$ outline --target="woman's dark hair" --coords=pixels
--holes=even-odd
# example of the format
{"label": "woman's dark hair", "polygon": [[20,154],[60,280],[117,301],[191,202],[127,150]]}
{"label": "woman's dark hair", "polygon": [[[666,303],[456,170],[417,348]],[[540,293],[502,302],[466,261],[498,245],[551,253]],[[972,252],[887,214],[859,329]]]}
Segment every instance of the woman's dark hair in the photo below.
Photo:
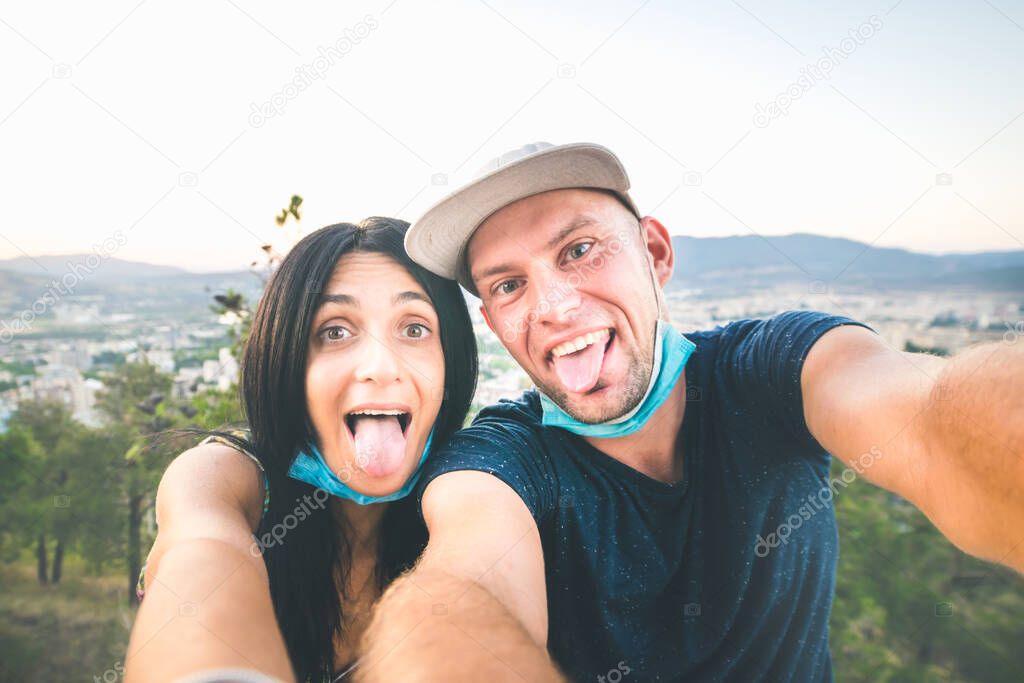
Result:
{"label": "woman's dark hair", "polygon": [[[257,532],[259,539],[291,515],[292,522],[281,543],[265,544],[264,554],[276,616],[298,679],[318,678],[333,671],[335,638],[343,633],[346,623],[340,597],[346,589],[351,559],[349,544],[328,506],[309,505],[316,488],[287,476],[296,454],[316,436],[306,409],[305,377],[311,328],[323,293],[341,257],[352,252],[380,253],[394,259],[421,285],[436,309],[445,366],[444,399],[435,423],[434,444],[444,444],[462,425],[474,393],[477,374],[477,350],[467,306],[458,285],[429,272],[410,259],[402,246],[408,222],[375,216],[356,224],[342,223],[325,227],[303,238],[286,256],[270,280],[253,316],[251,331],[243,354],[240,390],[251,435],[251,448],[265,469],[269,482],[270,504]],[[425,534],[412,496],[390,504],[382,523],[376,578],[381,588],[412,564],[425,545]],[[305,506],[307,517],[296,523],[297,510]]]}

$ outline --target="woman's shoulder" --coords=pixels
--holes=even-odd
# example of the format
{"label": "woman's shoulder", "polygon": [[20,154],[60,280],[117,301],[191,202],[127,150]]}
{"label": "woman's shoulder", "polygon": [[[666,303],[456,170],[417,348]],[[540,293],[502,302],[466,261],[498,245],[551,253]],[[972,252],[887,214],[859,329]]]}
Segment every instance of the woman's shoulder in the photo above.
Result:
{"label": "woman's shoulder", "polygon": [[158,519],[162,508],[175,504],[193,505],[200,498],[209,497],[241,502],[246,517],[257,527],[269,504],[268,480],[263,467],[252,451],[246,429],[212,433],[200,443],[177,456],[167,468],[160,483],[157,498]]}
{"label": "woman's shoulder", "polygon": [[243,455],[256,465],[260,472],[265,472],[264,466],[255,455],[253,451],[251,432],[246,428],[229,428],[210,433],[198,446],[202,446],[210,444],[216,444],[227,447]]}
{"label": "woman's shoulder", "polygon": [[262,519],[267,501],[267,479],[259,462],[243,444],[249,443],[244,434],[218,439],[206,438],[202,442],[178,455],[166,469],[160,481],[156,497],[156,519],[160,531],[137,583],[137,596],[144,597],[147,567],[156,567],[162,554],[175,543],[194,538],[214,538],[233,545],[245,552]]}

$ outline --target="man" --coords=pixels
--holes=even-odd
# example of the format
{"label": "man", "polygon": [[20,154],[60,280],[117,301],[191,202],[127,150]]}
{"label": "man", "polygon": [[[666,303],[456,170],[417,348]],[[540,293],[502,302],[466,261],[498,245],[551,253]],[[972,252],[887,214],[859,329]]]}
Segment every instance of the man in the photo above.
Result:
{"label": "man", "polygon": [[609,149],[587,143],[554,147],[541,142],[504,155],[481,177],[435,205],[409,230],[406,249],[417,262],[478,294],[488,324],[539,389],[489,408],[426,465],[421,482],[422,509],[431,537],[417,569],[394,584],[381,601],[365,641],[363,680],[559,680],[545,647],[561,671],[576,681],[663,680],[832,680],[827,634],[837,555],[837,535],[829,473],[830,453],[873,482],[915,503],[959,548],[1024,571],[1024,349],[1006,344],[976,347],[950,360],[894,351],[863,325],[842,317],[800,311],[681,336],[667,321],[662,289],[673,275],[674,257],[668,229],[634,207],[625,170]]}

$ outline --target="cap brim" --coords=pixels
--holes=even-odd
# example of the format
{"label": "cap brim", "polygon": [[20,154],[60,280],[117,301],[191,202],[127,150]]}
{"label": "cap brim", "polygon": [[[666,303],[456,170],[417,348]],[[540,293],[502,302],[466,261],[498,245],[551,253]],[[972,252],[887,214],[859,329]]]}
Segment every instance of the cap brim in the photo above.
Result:
{"label": "cap brim", "polygon": [[616,192],[635,210],[628,195],[629,181],[625,170],[616,155],[598,144],[578,143],[553,147],[512,162],[475,180],[439,201],[411,226],[405,237],[405,247],[411,258],[430,271],[450,279],[456,279],[469,290],[473,289],[468,273],[461,272],[462,255],[473,233],[489,216],[505,206],[521,199],[547,191],[577,187],[603,189]]}

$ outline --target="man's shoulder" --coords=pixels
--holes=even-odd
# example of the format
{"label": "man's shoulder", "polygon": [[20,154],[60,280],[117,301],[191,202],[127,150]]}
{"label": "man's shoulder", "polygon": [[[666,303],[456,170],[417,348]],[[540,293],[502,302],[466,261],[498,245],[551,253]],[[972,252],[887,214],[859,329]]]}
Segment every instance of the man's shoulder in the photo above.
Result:
{"label": "man's shoulder", "polygon": [[492,474],[504,482],[521,497],[536,519],[553,506],[552,500],[557,500],[557,464],[562,458],[555,457],[552,452],[558,448],[553,441],[553,428],[542,426],[539,396],[534,389],[512,399],[503,399],[482,409],[470,425],[458,431],[426,461],[418,488],[420,498],[431,481],[446,473],[467,470],[480,471]]}
{"label": "man's shoulder", "polygon": [[502,398],[480,410],[469,425],[456,432],[442,449],[448,456],[462,457],[469,453],[486,452],[492,457],[496,449],[507,457],[520,453],[534,456],[543,449],[538,448],[549,435],[550,428],[543,425],[539,396],[536,389],[531,389],[514,398]]}
{"label": "man's shoulder", "polygon": [[524,391],[518,397],[510,398],[501,398],[495,403],[486,406],[482,408],[471,423],[471,427],[483,424],[493,426],[510,425],[529,429],[536,428],[543,428],[542,421],[542,412],[539,394],[535,388]]}
{"label": "man's shoulder", "polygon": [[726,346],[766,337],[796,338],[819,329],[825,329],[844,324],[863,324],[846,317],[814,310],[787,310],[764,317],[739,319],[727,322],[712,328],[688,332],[684,335],[699,346],[702,341],[706,344],[717,343]]}

